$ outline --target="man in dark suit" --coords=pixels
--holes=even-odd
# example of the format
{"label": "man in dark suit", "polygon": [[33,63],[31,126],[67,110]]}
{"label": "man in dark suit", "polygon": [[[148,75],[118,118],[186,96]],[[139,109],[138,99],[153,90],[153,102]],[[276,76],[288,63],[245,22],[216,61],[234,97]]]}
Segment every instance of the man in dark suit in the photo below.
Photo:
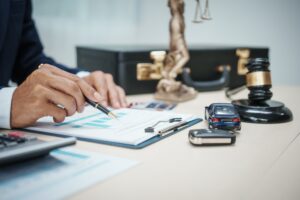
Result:
{"label": "man in dark suit", "polygon": [[[77,69],[72,69],[56,62],[51,58],[46,56],[43,52],[43,48],[36,29],[32,16],[32,5],[30,0],[0,0],[0,127],[5,128],[16,128],[31,125],[43,116],[52,116],[55,122],[60,122],[64,120],[66,116],[72,115],[76,112],[82,112],[85,102],[85,97],[105,105],[110,105],[116,108],[127,106],[124,90],[115,84],[111,75],[98,71],[90,73],[86,72],[85,76],[80,78],[80,74],[84,74]],[[18,84],[18,87],[9,87],[10,80]]]}

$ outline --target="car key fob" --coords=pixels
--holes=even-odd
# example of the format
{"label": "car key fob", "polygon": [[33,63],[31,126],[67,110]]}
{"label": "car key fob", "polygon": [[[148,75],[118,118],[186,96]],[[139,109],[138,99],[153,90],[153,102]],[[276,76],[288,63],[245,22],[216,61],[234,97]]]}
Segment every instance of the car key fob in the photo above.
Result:
{"label": "car key fob", "polygon": [[189,131],[189,142],[195,145],[200,145],[205,146],[211,145],[209,146],[216,145],[227,145],[234,144],[236,139],[236,136],[228,131],[216,129],[193,129]]}

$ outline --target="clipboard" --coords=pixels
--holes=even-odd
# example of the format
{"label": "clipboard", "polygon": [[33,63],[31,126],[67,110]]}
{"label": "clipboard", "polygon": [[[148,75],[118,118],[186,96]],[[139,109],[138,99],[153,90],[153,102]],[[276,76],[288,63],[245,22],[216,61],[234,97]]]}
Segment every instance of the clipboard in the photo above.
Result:
{"label": "clipboard", "polygon": [[[157,142],[173,135],[180,132],[181,131],[194,125],[203,121],[203,119],[201,118],[196,118],[196,119],[189,121],[185,126],[178,128],[178,129],[167,134],[162,135],[157,135],[152,138],[141,143],[137,145],[133,145],[115,142],[106,141],[104,140],[92,139],[81,137],[75,137],[79,140],[83,141],[96,143],[125,148],[136,149],[141,149]],[[71,137],[58,134],[48,132],[44,132],[32,130],[30,130],[31,132],[45,134],[45,135],[63,137]],[[23,129],[21,130],[27,131],[29,131],[25,129]]]}
{"label": "clipboard", "polygon": [[[100,137],[87,137],[88,132],[84,132],[89,129],[81,129],[77,127],[73,128],[69,131],[68,126],[76,126],[79,124],[83,125],[86,124],[90,125],[91,121],[86,123],[87,118],[99,118],[99,114],[97,111],[96,114],[90,113],[86,116],[81,116],[79,115],[72,118],[68,121],[57,124],[50,123],[51,119],[45,119],[40,121],[41,124],[36,124],[38,125],[32,127],[28,127],[22,130],[30,131],[41,134],[62,137],[76,137],[78,140],[115,146],[133,149],[141,149],[177,133],[202,121],[201,117],[193,117],[185,118],[184,125],[175,128],[167,132],[162,135],[158,133],[151,136],[149,133],[144,132],[144,127],[135,133],[139,135],[145,134],[145,137],[138,142],[130,143],[123,142],[122,138],[118,142],[118,139],[112,140],[105,139],[105,136],[101,135]],[[141,115],[149,114],[154,114],[152,117],[154,122],[154,117],[164,115],[163,119],[164,118],[171,119],[165,116],[174,117],[174,113],[164,114],[160,111],[143,111],[123,109],[118,112],[127,112],[128,116],[130,114],[136,116],[137,112]],[[106,130],[104,128],[102,134],[109,135],[113,133]],[[97,130],[101,131],[101,129],[93,129],[98,132]],[[172,124],[164,126],[164,127],[168,127]],[[126,136],[121,134],[121,138]],[[65,132],[67,128],[68,132]],[[113,136],[118,138],[119,136]],[[147,124],[152,123],[151,121]],[[160,120],[157,118],[158,122]],[[140,127],[143,125],[141,123]],[[130,130],[126,132],[131,132]],[[76,131],[78,132],[71,132]],[[63,131],[60,130],[63,129]],[[121,131],[121,129],[118,130]],[[77,133],[80,132],[80,134]]]}

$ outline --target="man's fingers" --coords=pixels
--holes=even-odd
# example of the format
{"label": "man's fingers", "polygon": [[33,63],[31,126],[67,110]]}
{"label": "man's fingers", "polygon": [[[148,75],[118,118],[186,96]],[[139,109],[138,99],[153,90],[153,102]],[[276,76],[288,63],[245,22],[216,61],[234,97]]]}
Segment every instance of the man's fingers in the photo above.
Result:
{"label": "man's fingers", "polygon": [[123,107],[127,107],[128,105],[127,101],[126,100],[126,96],[125,92],[121,87],[117,86],[118,95],[120,99],[121,105]]}
{"label": "man's fingers", "polygon": [[71,116],[71,115],[75,114],[76,110],[76,100],[71,96],[58,91],[46,88],[44,89],[46,93],[45,96],[49,102],[57,106],[62,106],[66,111],[67,116]]}
{"label": "man's fingers", "polygon": [[108,90],[108,94],[110,102],[112,106],[112,107],[116,108],[120,108],[121,107],[121,103],[120,102],[118,93],[117,88],[113,80],[113,79],[112,75],[108,74],[107,73],[105,77],[106,81]]}
{"label": "man's fingers", "polygon": [[53,117],[53,121],[57,123],[63,122],[64,121],[66,116],[66,112],[63,108],[59,108],[59,107],[51,103],[47,103],[49,104],[45,104],[44,108],[45,110],[45,112],[44,116],[49,116]]}
{"label": "man's fingers", "polygon": [[[63,77],[51,74],[49,74],[47,82],[48,86],[54,89],[62,92],[74,98],[76,103],[76,109],[79,113],[80,112],[84,109],[85,102],[85,99],[83,95],[79,86],[73,81]],[[56,98],[55,95],[54,98]]]}
{"label": "man's fingers", "polygon": [[100,103],[107,107],[108,103],[108,91],[107,84],[105,78],[105,74],[103,72],[99,71],[95,72],[93,73],[95,73],[92,78],[93,83],[92,84],[95,88],[101,95],[103,100]]}
{"label": "man's fingers", "polygon": [[47,64],[43,64],[42,66],[41,64],[39,69],[43,70],[47,70],[51,72],[53,74],[64,77],[73,81],[75,81],[80,78],[75,75],[67,72],[54,66]]}
{"label": "man's fingers", "polygon": [[58,68],[47,64],[45,64],[41,66],[41,69],[49,70],[52,73],[58,76],[61,76],[68,79],[73,81],[78,84],[81,90],[85,97],[90,98],[88,99],[92,100],[96,102],[99,102],[103,100],[101,96],[93,87],[88,84],[82,79],[73,74],[69,73]]}
{"label": "man's fingers", "polygon": [[103,101],[103,97],[91,86],[85,81],[82,79],[77,80],[76,82],[79,86],[85,97],[96,102],[100,102]]}
{"label": "man's fingers", "polygon": [[113,107],[118,108],[123,107],[127,107],[126,96],[124,90],[120,87],[116,85],[111,74],[107,74],[100,71],[97,71],[84,78],[87,82],[88,83],[94,87],[101,95],[102,96],[104,101],[100,102],[104,105],[107,105],[106,102],[110,102],[108,103]]}

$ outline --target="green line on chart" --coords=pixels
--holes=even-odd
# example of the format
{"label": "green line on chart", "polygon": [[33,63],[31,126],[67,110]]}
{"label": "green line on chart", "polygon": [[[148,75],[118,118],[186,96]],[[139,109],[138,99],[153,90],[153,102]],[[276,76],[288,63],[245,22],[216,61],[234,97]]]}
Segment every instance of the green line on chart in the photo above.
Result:
{"label": "green line on chart", "polygon": [[56,124],[53,126],[61,126],[69,124],[83,120],[94,117],[98,115],[104,115],[102,113],[98,113],[96,114],[95,114],[88,116],[77,119],[76,119],[69,121]]}
{"label": "green line on chart", "polygon": [[108,128],[111,126],[103,124],[100,124],[88,122],[83,125],[85,125],[92,126],[100,128]]}

